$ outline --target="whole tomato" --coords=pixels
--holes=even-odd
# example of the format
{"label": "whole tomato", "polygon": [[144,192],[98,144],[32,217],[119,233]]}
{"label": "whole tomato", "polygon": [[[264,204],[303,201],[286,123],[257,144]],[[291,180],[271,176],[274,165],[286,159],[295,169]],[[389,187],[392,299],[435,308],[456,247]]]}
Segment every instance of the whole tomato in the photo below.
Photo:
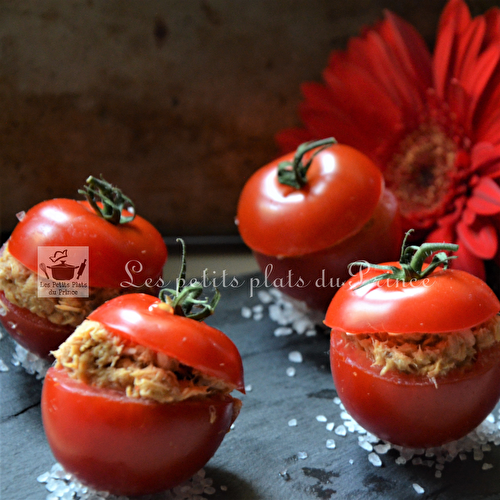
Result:
{"label": "whole tomato", "polygon": [[349,277],[347,265],[356,259],[389,260],[397,258],[402,238],[402,232],[396,199],[384,186],[384,180],[379,170],[364,154],[349,146],[338,144],[332,138],[301,145],[296,152],[281,157],[258,170],[245,184],[239,199],[236,221],[242,239],[252,250],[267,282],[292,297],[306,302],[312,308],[326,310],[335,291]]}
{"label": "whole tomato", "polygon": [[[89,178],[84,192],[88,200],[55,199],[42,202],[31,208],[20,220],[0,253],[3,261],[0,265],[0,306],[3,310],[0,320],[7,331],[17,342],[30,351],[42,357],[47,357],[74,329],[91,310],[113,296],[138,289],[158,290],[167,253],[167,249],[160,233],[146,220],[135,214],[133,203],[120,190],[101,179]],[[36,284],[38,275],[48,277],[47,269],[40,265],[38,253],[40,247],[57,247],[63,250],[75,246],[88,248],[88,260],[82,263],[82,270],[87,266],[89,297],[55,298],[39,298]],[[67,313],[63,320],[48,311],[63,311]]]}
{"label": "whole tomato", "polygon": [[42,413],[44,429],[53,454],[66,470],[90,487],[123,495],[140,495],[153,493],[174,487],[190,477],[206,464],[216,451],[239,412],[241,402],[228,393],[234,389],[244,392],[243,370],[241,357],[234,343],[221,331],[193,318],[200,318],[213,310],[214,303],[206,305],[200,314],[194,310],[201,303],[197,297],[202,289],[184,288],[181,299],[167,302],[146,294],[128,294],[110,300],[90,314],[89,320],[101,324],[111,336],[125,346],[134,348],[140,346],[179,362],[183,372],[194,370],[217,382],[218,390],[171,402],[161,402],[153,398],[129,396],[126,392],[87,380],[85,374],[80,379],[70,375],[66,365],[50,367],[45,379],[42,394]]}
{"label": "whole tomato", "polygon": [[[447,269],[448,255],[440,250],[456,251],[457,245],[424,244],[420,247],[405,247],[400,261],[379,265],[370,265],[346,282],[333,298],[326,314],[325,324],[332,328],[330,357],[333,379],[338,394],[346,409],[359,424],[380,438],[397,445],[418,448],[438,446],[465,436],[482,422],[496,405],[500,397],[500,328],[498,316],[500,303],[490,288],[480,279],[464,271]],[[424,260],[435,252],[431,264],[424,264]]]}

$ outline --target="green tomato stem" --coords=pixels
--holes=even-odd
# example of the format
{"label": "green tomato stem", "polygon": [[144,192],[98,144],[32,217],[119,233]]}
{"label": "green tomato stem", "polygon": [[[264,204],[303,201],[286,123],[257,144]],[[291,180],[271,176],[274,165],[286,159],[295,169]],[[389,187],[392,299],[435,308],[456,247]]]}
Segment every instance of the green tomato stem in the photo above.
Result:
{"label": "green tomato stem", "polygon": [[168,304],[173,308],[174,314],[196,320],[201,321],[214,313],[216,307],[220,299],[220,293],[216,288],[214,294],[210,302],[208,298],[200,299],[199,298],[203,292],[203,288],[202,284],[196,281],[186,286],[186,246],[183,239],[179,238],[176,240],[182,244],[182,254],[181,267],[175,290],[167,288],[161,289],[159,295],[160,300]]}
{"label": "green tomato stem", "polygon": [[[97,214],[109,222],[115,225],[131,222],[135,217],[135,206],[131,199],[124,195],[122,191],[118,188],[113,186],[102,177],[98,179],[92,176],[88,176],[85,187],[79,190],[79,193],[84,195],[89,203]],[[126,211],[129,215],[124,215],[122,211]]]}
{"label": "green tomato stem", "polygon": [[[307,184],[307,172],[315,156],[323,150],[338,142],[333,138],[328,138],[317,141],[306,142],[300,145],[297,149],[292,161],[283,161],[278,164],[278,181],[283,184],[299,189]],[[303,158],[306,153],[315,149],[316,149],[306,164],[303,163]]]}
{"label": "green tomato stem", "polygon": [[[390,279],[406,282],[414,281],[423,279],[434,271],[439,266],[443,266],[447,270],[450,260],[457,257],[454,255],[449,255],[445,252],[457,252],[459,245],[448,243],[424,243],[419,246],[413,245],[407,246],[406,241],[408,237],[414,230],[409,230],[405,235],[402,246],[401,256],[399,262],[401,267],[385,265],[370,264],[365,261],[357,261],[349,265],[349,270],[354,266],[358,266],[377,269],[387,271],[361,284],[357,288],[379,281]],[[423,269],[424,262],[431,256],[433,256],[427,267]]]}

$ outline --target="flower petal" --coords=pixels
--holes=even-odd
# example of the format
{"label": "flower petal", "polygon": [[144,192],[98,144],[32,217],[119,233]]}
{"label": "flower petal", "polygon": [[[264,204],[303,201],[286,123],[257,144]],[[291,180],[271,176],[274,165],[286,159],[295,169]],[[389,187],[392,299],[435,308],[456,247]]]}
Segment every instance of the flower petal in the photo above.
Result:
{"label": "flower petal", "polygon": [[481,259],[492,259],[496,254],[498,246],[498,239],[496,230],[494,226],[487,223],[481,225],[478,221],[474,226],[469,226],[460,220],[456,227],[459,242],[463,243],[472,254]]}
{"label": "flower petal", "polygon": [[482,177],[474,188],[472,194],[467,203],[467,207],[479,215],[489,216],[500,213],[500,186],[495,181],[488,177]]}

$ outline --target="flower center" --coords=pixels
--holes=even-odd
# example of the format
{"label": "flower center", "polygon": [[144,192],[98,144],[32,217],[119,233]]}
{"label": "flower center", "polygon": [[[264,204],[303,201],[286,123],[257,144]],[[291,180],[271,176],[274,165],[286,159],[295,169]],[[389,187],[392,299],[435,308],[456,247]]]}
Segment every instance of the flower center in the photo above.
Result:
{"label": "flower center", "polygon": [[419,128],[408,135],[400,142],[398,149],[390,161],[384,174],[388,188],[393,192],[398,199],[402,216],[415,228],[430,228],[440,216],[444,214],[449,202],[453,198],[454,190],[454,179],[456,172],[455,160],[457,152],[457,146],[453,140],[444,133],[438,126],[431,124],[422,124]]}

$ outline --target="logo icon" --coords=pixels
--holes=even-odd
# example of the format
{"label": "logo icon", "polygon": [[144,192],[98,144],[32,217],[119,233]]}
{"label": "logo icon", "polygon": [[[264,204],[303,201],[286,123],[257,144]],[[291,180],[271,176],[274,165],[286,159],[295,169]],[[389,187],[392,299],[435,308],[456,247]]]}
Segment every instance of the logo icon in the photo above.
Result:
{"label": "logo icon", "polygon": [[38,249],[38,265],[41,273],[38,273],[38,297],[89,297],[88,266],[89,251],[88,247],[74,246],[63,247],[45,246],[40,246]]}

